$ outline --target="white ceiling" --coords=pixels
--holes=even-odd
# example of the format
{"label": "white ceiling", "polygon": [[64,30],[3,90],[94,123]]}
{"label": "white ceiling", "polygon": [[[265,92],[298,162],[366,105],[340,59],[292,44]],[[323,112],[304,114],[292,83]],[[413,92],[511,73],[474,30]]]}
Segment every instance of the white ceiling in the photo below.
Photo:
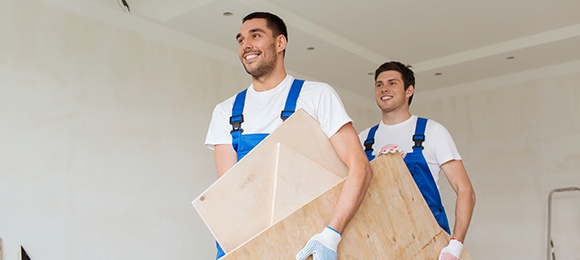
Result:
{"label": "white ceiling", "polygon": [[[413,0],[409,1],[361,0],[356,1],[302,0],[126,0],[132,11],[128,16],[149,21],[231,51],[231,55],[236,56],[237,46],[235,38],[243,17],[253,11],[269,11],[279,15],[287,24],[289,32],[289,44],[286,56],[286,67],[292,73],[358,93],[365,89],[372,88],[373,76],[369,75],[384,61],[395,60],[412,65],[417,75],[417,91],[425,91],[576,60],[580,60],[580,0],[498,0],[476,1],[454,0]],[[107,6],[121,10],[116,0],[90,0]],[[223,12],[232,12],[233,16],[224,16]],[[315,47],[312,52],[306,47]]]}

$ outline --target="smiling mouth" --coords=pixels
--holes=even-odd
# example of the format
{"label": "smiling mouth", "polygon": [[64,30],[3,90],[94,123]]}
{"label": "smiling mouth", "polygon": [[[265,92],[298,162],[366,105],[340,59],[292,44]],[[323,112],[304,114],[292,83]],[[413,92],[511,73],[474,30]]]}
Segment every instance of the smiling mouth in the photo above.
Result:
{"label": "smiling mouth", "polygon": [[258,54],[250,54],[245,56],[244,57],[245,61],[251,61],[255,59],[260,55]]}
{"label": "smiling mouth", "polygon": [[384,101],[385,100],[389,100],[393,98],[389,96],[385,96],[380,99]]}

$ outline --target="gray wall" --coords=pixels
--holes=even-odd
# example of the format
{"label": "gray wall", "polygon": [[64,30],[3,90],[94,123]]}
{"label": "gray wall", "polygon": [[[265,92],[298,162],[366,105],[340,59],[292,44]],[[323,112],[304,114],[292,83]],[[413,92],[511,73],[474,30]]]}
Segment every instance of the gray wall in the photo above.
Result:
{"label": "gray wall", "polygon": [[[4,0],[0,4],[0,134],[0,229],[3,259],[18,260],[18,245],[24,245],[32,259],[214,259],[213,239],[189,203],[216,179],[212,152],[202,145],[214,105],[249,85],[250,79],[238,63],[221,57],[203,55],[191,50],[211,48],[193,40],[186,46],[177,44],[170,39],[184,37],[166,32],[165,42],[150,38],[146,33],[126,29],[125,25],[95,21],[91,16],[106,15],[114,22],[118,15],[95,6],[78,8],[73,12],[39,1]],[[454,137],[478,194],[478,203],[466,244],[475,259],[545,259],[545,245],[547,194],[554,187],[579,186],[578,161],[579,127],[580,61],[426,93],[418,91],[412,107],[413,112],[445,124]],[[555,195],[555,241],[563,259],[579,256],[580,226],[580,195]],[[379,121],[380,115],[374,104],[371,81],[368,98],[337,88],[359,131]],[[448,212],[452,212],[454,196],[444,179],[440,182]],[[158,30],[152,25],[142,30]]]}

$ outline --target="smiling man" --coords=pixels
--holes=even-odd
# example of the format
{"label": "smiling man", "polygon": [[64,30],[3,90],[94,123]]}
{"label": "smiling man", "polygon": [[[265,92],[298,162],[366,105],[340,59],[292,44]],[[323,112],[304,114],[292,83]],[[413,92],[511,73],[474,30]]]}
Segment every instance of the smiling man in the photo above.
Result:
{"label": "smiling man", "polygon": [[[321,128],[328,137],[340,157],[349,168],[349,172],[337,205],[328,226],[320,233],[313,236],[304,248],[297,254],[296,259],[304,259],[311,254],[316,254],[318,260],[337,259],[337,246],[341,239],[341,234],[360,206],[372,178],[372,171],[363,151],[358,142],[357,135],[339,97],[332,87],[325,83],[299,80],[287,74],[284,65],[284,57],[288,38],[286,26],[280,18],[270,13],[256,12],[246,16],[236,37],[239,44],[238,55],[245,69],[252,77],[252,83],[247,89],[219,104],[215,107],[205,143],[208,148],[213,149],[218,177],[225,173],[268,135],[281,125],[285,119],[298,109],[303,109],[320,123]],[[225,254],[217,244],[218,250],[217,259]]]}
{"label": "smiling man", "polygon": [[440,171],[443,170],[451,186],[457,194],[453,237],[449,245],[440,252],[439,260],[458,260],[471,218],[475,203],[475,194],[457,149],[447,129],[439,123],[412,115],[409,110],[415,88],[415,79],[414,74],[410,67],[398,62],[388,62],[381,65],[375,72],[375,94],[376,102],[382,112],[382,121],[377,125],[367,129],[360,133],[359,137],[369,161],[373,159],[382,150],[398,147],[405,156],[404,160],[416,183],[439,225],[449,233],[450,232],[447,218],[441,200],[437,183]]}

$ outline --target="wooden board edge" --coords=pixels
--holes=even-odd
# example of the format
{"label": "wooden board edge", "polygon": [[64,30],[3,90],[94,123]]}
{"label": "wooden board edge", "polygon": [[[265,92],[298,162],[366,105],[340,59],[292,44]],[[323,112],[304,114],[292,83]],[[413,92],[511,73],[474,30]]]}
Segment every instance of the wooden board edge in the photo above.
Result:
{"label": "wooden board edge", "polygon": [[194,205],[195,200],[191,202],[194,208],[197,212],[199,216],[202,220],[212,235],[218,244],[219,242],[220,246],[221,244],[218,238],[214,232],[214,231],[211,227],[207,221],[205,217],[195,204]]}

